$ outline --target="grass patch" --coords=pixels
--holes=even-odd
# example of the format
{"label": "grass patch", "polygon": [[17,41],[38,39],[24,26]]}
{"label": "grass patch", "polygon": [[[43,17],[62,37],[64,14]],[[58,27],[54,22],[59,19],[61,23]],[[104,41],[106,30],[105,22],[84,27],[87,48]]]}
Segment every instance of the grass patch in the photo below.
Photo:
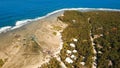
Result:
{"label": "grass patch", "polygon": [[63,28],[62,27],[53,25],[53,28],[51,29],[58,31],[59,31]]}
{"label": "grass patch", "polygon": [[42,65],[40,68],[63,68],[60,66],[60,62],[55,58],[51,58],[49,62]]}
{"label": "grass patch", "polygon": [[3,64],[4,66],[4,62],[1,58],[0,61],[0,68],[2,68]]}
{"label": "grass patch", "polygon": [[57,35],[57,33],[55,32],[53,32],[53,35]]}

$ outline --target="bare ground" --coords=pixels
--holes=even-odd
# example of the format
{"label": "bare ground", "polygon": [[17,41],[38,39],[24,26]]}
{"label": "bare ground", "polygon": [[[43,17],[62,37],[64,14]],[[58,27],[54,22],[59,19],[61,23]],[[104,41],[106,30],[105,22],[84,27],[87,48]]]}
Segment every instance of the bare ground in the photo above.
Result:
{"label": "bare ground", "polygon": [[[67,25],[63,23],[60,21],[58,21],[56,17],[61,14],[57,14],[52,16],[51,16],[48,18],[47,18],[37,21],[31,23],[18,29],[16,29],[12,31],[6,33],[0,34],[0,59],[1,59],[5,62],[3,66],[1,67],[4,68],[36,68],[40,66],[42,66],[40,65],[46,62],[48,62],[50,57],[55,55],[57,51],[60,51],[60,48],[61,38],[59,37],[60,36],[53,33],[60,33]],[[57,26],[61,27],[61,30],[57,31],[59,30],[54,29],[54,26]]]}

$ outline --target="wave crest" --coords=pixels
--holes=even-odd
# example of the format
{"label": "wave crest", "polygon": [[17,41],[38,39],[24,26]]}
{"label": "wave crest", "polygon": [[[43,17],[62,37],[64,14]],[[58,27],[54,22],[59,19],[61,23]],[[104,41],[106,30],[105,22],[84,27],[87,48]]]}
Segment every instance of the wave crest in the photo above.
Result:
{"label": "wave crest", "polygon": [[11,26],[8,26],[0,28],[0,33],[4,33],[10,30],[11,30],[12,27]]}
{"label": "wave crest", "polygon": [[101,8],[66,8],[58,10],[57,10],[47,14],[44,16],[33,19],[29,19],[18,21],[16,22],[15,26],[8,26],[0,28],[0,33],[4,33],[11,30],[15,30],[14,29],[22,27],[22,26],[34,21],[36,21],[47,17],[56,13],[67,10],[73,10],[86,11],[92,11],[96,10],[105,11],[120,11],[119,9],[115,9]]}

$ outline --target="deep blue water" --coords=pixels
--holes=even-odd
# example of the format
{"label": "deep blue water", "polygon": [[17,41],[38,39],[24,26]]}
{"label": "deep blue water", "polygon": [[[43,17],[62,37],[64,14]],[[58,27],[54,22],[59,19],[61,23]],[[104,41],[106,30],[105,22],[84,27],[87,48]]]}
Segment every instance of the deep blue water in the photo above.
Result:
{"label": "deep blue water", "polygon": [[7,26],[14,26],[16,22],[16,21],[21,20],[30,19],[46,15],[48,13],[59,9],[68,8],[74,8],[72,7],[77,8],[107,8],[116,9],[120,9],[120,0],[0,0],[0,27]]}

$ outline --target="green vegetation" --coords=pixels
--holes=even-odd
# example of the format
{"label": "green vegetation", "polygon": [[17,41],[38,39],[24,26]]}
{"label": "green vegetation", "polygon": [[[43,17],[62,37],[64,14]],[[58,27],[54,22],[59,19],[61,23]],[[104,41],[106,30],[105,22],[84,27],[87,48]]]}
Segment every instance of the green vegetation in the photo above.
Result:
{"label": "green vegetation", "polygon": [[0,68],[4,65],[4,62],[1,58],[0,61]]}
{"label": "green vegetation", "polygon": [[[64,16],[62,17],[57,17],[61,20],[69,25],[63,32],[62,34],[64,43],[66,43],[68,46],[71,41],[72,38],[78,38],[78,42],[74,44],[78,45],[77,46],[76,49],[78,52],[77,61],[75,61],[75,64],[72,64],[76,67],[79,68],[79,62],[80,62],[82,58],[79,56],[84,56],[85,58],[85,59],[81,61],[85,61],[86,64],[84,65],[87,66],[89,68],[91,68],[91,65],[93,61],[92,58],[94,56],[93,51],[91,46],[91,42],[89,38],[90,30],[92,31],[93,38],[95,34],[96,35],[100,36],[101,34],[104,36],[97,38],[96,38],[94,42],[96,43],[95,47],[98,53],[100,50],[102,53],[103,54],[97,53],[97,58],[96,63],[98,64],[97,67],[100,68],[107,68],[109,67],[114,68],[118,68],[120,67],[119,63],[120,65],[120,45],[119,47],[120,43],[120,12],[116,12],[100,11],[83,12],[73,11],[65,11]],[[65,44],[61,52],[61,58],[64,62],[66,56],[65,51],[70,48],[68,47],[64,47],[66,46]],[[99,48],[98,46],[99,45],[103,48]],[[73,20],[77,21],[75,22],[71,21]],[[89,21],[87,20],[90,19]]]}
{"label": "green vegetation", "polygon": [[49,62],[42,65],[40,68],[61,68],[60,63],[56,58],[51,58]]}
{"label": "green vegetation", "polygon": [[109,12],[105,11],[107,12],[90,12],[84,13],[88,15],[91,19],[92,31],[93,35],[98,35],[103,34],[103,36],[95,39],[96,47],[97,52],[101,51],[103,53],[98,53],[97,56],[98,59],[97,60],[98,68],[120,68],[120,64],[119,66],[120,62],[120,12]]}
{"label": "green vegetation", "polygon": [[[79,68],[83,66],[80,64],[80,62],[84,62],[86,63],[85,66],[89,68],[93,67],[92,66],[92,61],[93,61],[92,57],[94,56],[93,49],[91,45],[90,36],[89,38],[90,27],[91,29],[89,22],[88,24],[86,16],[81,12],[75,11],[74,11],[65,11],[65,12],[63,17],[58,17],[59,19],[68,24],[68,26],[62,33],[62,38],[64,43],[63,48],[61,51],[61,55],[60,55],[62,60],[67,66],[68,68],[72,68],[72,65],[76,68]],[[72,39],[75,38],[79,39],[78,40],[78,42],[74,42],[76,46],[76,48],[75,48],[78,52],[76,56],[77,56],[77,58],[74,62],[73,64],[68,64],[68,63],[65,62],[66,54],[66,50],[71,50],[70,46],[69,45],[72,41],[73,43]],[[82,58],[82,56],[84,57],[86,58]]]}
{"label": "green vegetation", "polygon": [[[96,62],[97,66],[97,68],[120,68],[120,34],[120,12],[100,11],[91,11],[87,12],[71,11],[65,11],[64,14],[64,16],[59,16],[58,19],[62,21],[67,24],[68,24],[68,27],[65,28],[62,33],[62,37],[64,44],[63,43],[63,48],[60,53],[61,60],[63,61],[68,68],[72,68],[72,65],[75,68],[81,68],[83,67],[92,68],[93,62],[93,57],[96,56],[97,58],[95,62]],[[66,50],[71,50],[71,51],[75,48],[70,47],[70,43],[74,43],[76,45],[75,50],[76,48],[77,52],[75,55],[77,57],[75,61],[72,63],[68,63],[65,61],[66,57],[71,56],[66,53]],[[94,38],[95,48],[97,52],[97,54],[94,54],[93,49],[93,47],[90,38],[90,30],[93,38]],[[45,63],[46,68],[50,68],[49,65],[53,62],[46,64]],[[77,42],[73,41],[73,38],[77,38],[78,40]],[[85,65],[81,65],[80,62],[85,62]],[[56,64],[55,62],[55,66],[60,64]]]}
{"label": "green vegetation", "polygon": [[52,33],[55,35],[58,33],[54,32]]}
{"label": "green vegetation", "polygon": [[53,25],[52,24],[53,28],[51,28],[58,31],[62,29],[62,27]]}

